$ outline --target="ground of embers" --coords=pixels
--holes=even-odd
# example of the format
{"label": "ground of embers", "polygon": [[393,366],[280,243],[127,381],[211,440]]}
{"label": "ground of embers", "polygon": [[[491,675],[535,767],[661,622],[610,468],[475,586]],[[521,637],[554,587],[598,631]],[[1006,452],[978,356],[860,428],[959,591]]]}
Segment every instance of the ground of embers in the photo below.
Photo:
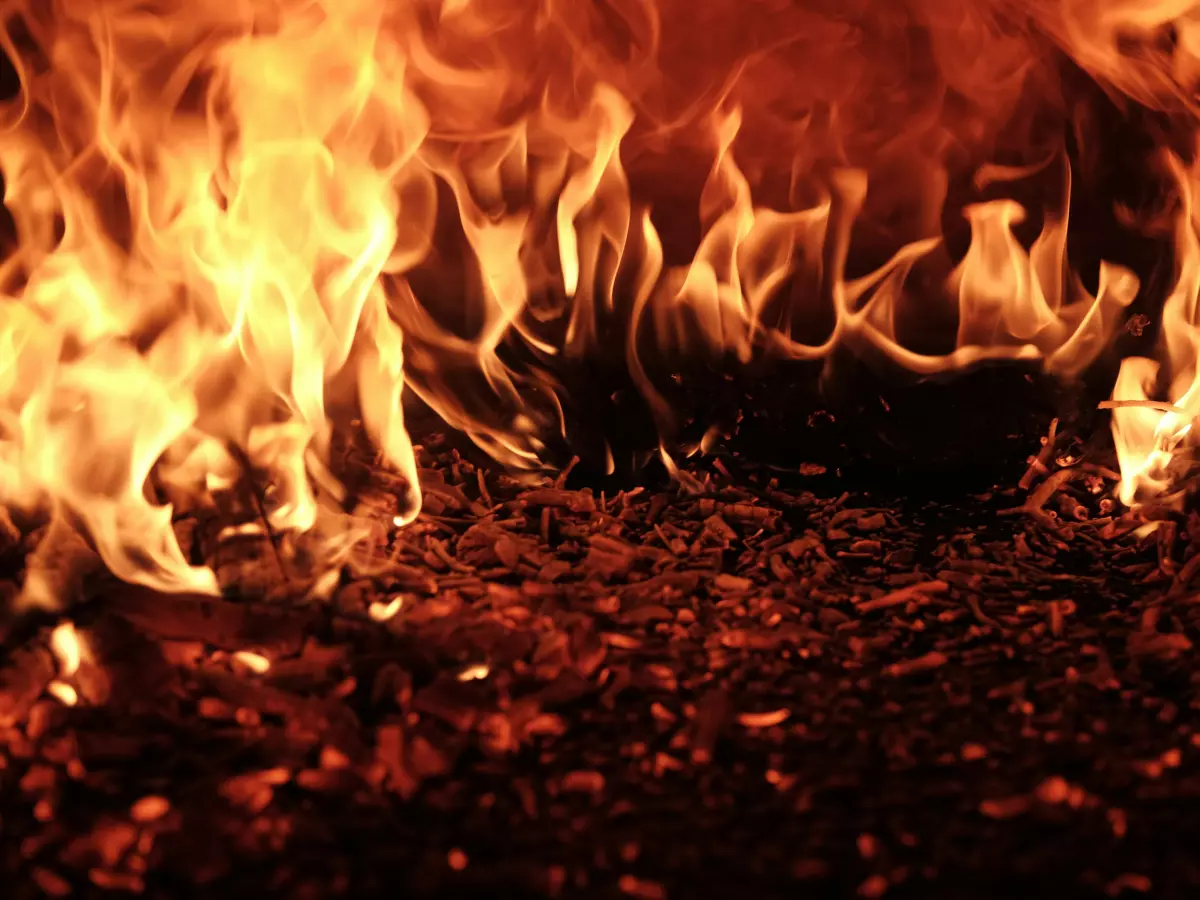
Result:
{"label": "ground of embers", "polygon": [[920,501],[920,485],[897,485],[907,502],[838,491],[836,480],[709,459],[678,485],[614,493],[567,489],[562,479],[531,486],[474,466],[436,438],[421,451],[428,501],[416,524],[396,530],[389,478],[362,465],[358,517],[378,531],[324,603],[295,600],[289,552],[260,537],[218,541],[219,515],[200,516],[183,527],[226,584],[225,599],[166,597],[96,579],[73,617],[94,654],[68,682],[80,696],[72,708],[44,689],[56,674],[43,627],[8,638],[0,767],[0,852],[5,896],[496,897],[799,897],[1198,896],[1200,868],[1192,843],[1200,825],[1200,735],[1193,711],[1200,703],[1192,646],[1198,623],[1186,520],[1140,537],[1110,516],[1104,472],[1060,479],[1030,503],[1017,487],[943,502]]}

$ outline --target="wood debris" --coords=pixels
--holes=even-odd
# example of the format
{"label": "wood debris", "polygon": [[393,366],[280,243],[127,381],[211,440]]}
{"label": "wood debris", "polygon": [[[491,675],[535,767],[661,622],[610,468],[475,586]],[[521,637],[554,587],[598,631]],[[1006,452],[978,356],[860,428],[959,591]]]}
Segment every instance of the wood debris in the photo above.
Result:
{"label": "wood debris", "polygon": [[170,596],[94,578],[66,616],[92,644],[94,660],[67,674],[47,643],[58,618],[10,626],[0,678],[0,788],[8,791],[0,843],[9,874],[52,896],[80,895],[82,884],[169,898],[178,883],[231,892],[248,864],[268,874],[260,896],[378,896],[403,884],[407,895],[470,894],[698,897],[691,874],[731,866],[739,883],[753,884],[759,864],[812,889],[848,884],[864,896],[886,896],[904,884],[931,896],[951,874],[923,874],[946,846],[965,847],[998,872],[1025,853],[1028,822],[1059,823],[1072,837],[1044,846],[1045,865],[1059,868],[1086,854],[1098,885],[1138,891],[1138,859],[1126,836],[1191,823],[1191,810],[1169,814],[1158,798],[1191,796],[1190,763],[1200,745],[1186,714],[1198,701],[1189,665],[1200,617],[1193,591],[1200,525],[1178,516],[1146,538],[1111,501],[1113,481],[1105,468],[1045,451],[1069,439],[1062,423],[1039,452],[1024,503],[1015,490],[930,500],[845,489],[830,466],[787,471],[729,456],[687,463],[688,488],[513,477],[477,463],[449,439],[433,433],[420,449],[421,479],[432,501],[410,527],[393,527],[399,487],[350,447],[363,497],[354,514],[375,537],[333,574],[325,602],[310,593],[303,555],[287,543],[214,541],[219,522],[193,523],[197,550],[224,559],[223,597]]}

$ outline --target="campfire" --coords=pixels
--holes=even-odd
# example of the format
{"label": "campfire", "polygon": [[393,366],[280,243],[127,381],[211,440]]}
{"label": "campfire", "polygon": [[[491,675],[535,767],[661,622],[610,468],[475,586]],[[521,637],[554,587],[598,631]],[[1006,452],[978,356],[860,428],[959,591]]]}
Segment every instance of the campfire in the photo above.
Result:
{"label": "campfire", "polygon": [[1200,9],[1188,0],[710,0],[249,0],[200,5],[169,0],[15,0],[4,8],[0,162],[7,216],[0,225],[0,851],[12,896],[504,896],[677,898],[818,893],[901,896],[1196,895],[1200,871],[1174,842],[1196,824],[1193,648],[1200,570],[1195,421],[1200,414]]}

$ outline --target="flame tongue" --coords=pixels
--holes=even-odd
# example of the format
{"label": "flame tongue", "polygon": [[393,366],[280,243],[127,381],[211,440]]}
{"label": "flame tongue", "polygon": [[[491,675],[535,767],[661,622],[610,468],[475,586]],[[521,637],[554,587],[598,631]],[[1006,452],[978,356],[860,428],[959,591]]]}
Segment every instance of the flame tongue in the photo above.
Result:
{"label": "flame tongue", "polygon": [[[1067,200],[1046,211],[1041,234],[1028,250],[1016,235],[1026,210],[1007,198],[968,206],[971,248],[944,276],[944,303],[958,313],[957,343],[941,355],[910,350],[904,336],[933,300],[907,284],[914,267],[946,263],[933,227],[946,192],[949,148],[986,157],[993,145],[1027,141],[1034,120],[1058,102],[1054,65],[1035,65],[1047,34],[1109,88],[1162,108],[1184,102],[1194,28],[1171,53],[1122,68],[1118,41],[1184,20],[1191,3],[1064,3],[1027,15],[1002,4],[907,0],[891,15],[829,3],[695,6],[683,0],[626,0],[605,6],[505,0],[257,0],[236,4],[57,0],[13,7],[5,46],[18,65],[22,93],[7,106],[0,161],[18,242],[4,263],[0,325],[0,503],[30,507],[60,504],[84,524],[104,560],[119,576],[165,590],[216,591],[212,572],[190,565],[174,537],[166,496],[191,502],[233,479],[242,460],[269,474],[275,486],[272,527],[311,531],[329,517],[317,493],[340,494],[327,462],[332,434],[354,416],[410,485],[400,522],[419,510],[416,466],[400,400],[406,387],[508,465],[536,466],[546,430],[560,426],[558,389],[547,371],[554,356],[598,353],[617,334],[634,377],[667,432],[671,410],[648,375],[647,354],[726,352],[746,360],[765,345],[799,358],[822,358],[840,344],[882,355],[917,372],[947,371],[986,358],[1042,358],[1053,370],[1075,375],[1101,351],[1139,286],[1131,272],[1105,263],[1093,297],[1066,260]],[[1167,341],[1178,420],[1142,408],[1117,411],[1118,438],[1133,487],[1188,427],[1196,399],[1196,244],[1189,205],[1180,222],[1180,283],[1168,304]],[[881,222],[905,212],[917,232],[874,273],[848,278],[851,236],[862,219]],[[686,216],[655,167],[665,158],[680,181],[702,184]],[[1134,364],[1121,378],[1118,397],[1144,392],[1150,369]],[[822,336],[807,327],[823,315],[833,326]],[[516,368],[513,347],[537,364]]]}
{"label": "flame tongue", "polygon": [[[1181,202],[1175,232],[1177,280],[1162,309],[1161,342],[1166,367],[1151,359],[1133,358],[1124,360],[1113,393],[1113,432],[1122,473],[1121,498],[1127,505],[1152,498],[1171,487],[1170,468],[1178,450],[1194,441],[1192,424],[1200,412],[1200,239],[1195,198],[1197,171],[1187,170],[1177,158],[1169,157],[1170,168],[1177,181]],[[1169,401],[1156,403],[1150,400],[1162,387],[1166,388]]]}

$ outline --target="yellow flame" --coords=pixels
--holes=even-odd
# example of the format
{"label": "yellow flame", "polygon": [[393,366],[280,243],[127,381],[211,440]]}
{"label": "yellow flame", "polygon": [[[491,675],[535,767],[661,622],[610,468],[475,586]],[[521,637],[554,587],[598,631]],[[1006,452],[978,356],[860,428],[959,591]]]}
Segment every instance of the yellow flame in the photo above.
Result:
{"label": "yellow flame", "polygon": [[490,669],[488,665],[484,664],[471,664],[458,673],[457,678],[460,682],[465,682],[486,679],[490,673]]}
{"label": "yellow flame", "polygon": [[47,685],[47,692],[61,702],[64,706],[71,707],[77,706],[79,697],[76,689],[66,682],[56,680]]}
{"label": "yellow flame", "polygon": [[60,674],[64,677],[70,677],[78,671],[84,657],[85,647],[82,637],[78,633],[72,623],[64,622],[56,627],[51,633],[50,642],[51,649],[58,661]]}
{"label": "yellow flame", "polygon": [[405,597],[402,595],[397,595],[386,603],[378,601],[371,603],[368,609],[368,615],[373,621],[380,622],[385,622],[395,617],[401,610],[405,602]]}
{"label": "yellow flame", "polygon": [[[1200,240],[1195,199],[1197,171],[1186,168],[1178,158],[1170,154],[1167,161],[1179,187],[1180,209],[1176,219],[1175,242],[1177,272],[1174,287],[1163,305],[1160,342],[1163,362],[1142,358],[1124,359],[1113,393],[1113,432],[1122,474],[1119,498],[1128,505],[1157,496],[1171,487],[1170,465],[1179,450],[1194,443],[1193,424],[1200,413]],[[1158,404],[1147,403],[1163,387],[1169,400]]]}

